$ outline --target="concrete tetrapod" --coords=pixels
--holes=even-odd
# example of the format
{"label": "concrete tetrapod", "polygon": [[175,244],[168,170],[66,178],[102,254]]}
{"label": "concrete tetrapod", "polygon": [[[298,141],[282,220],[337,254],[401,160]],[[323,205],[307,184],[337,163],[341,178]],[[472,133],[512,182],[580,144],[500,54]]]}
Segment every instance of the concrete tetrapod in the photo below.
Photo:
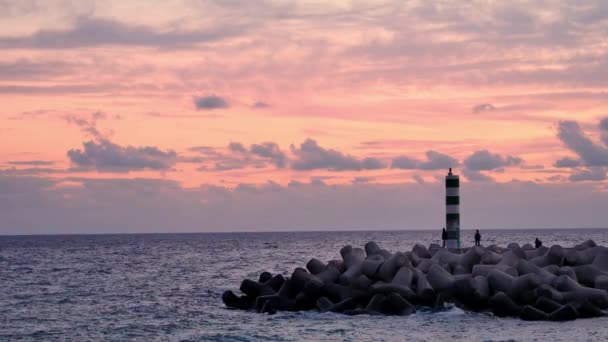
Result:
{"label": "concrete tetrapod", "polygon": [[313,310],[339,312],[352,315],[361,314],[380,314],[403,315],[415,312],[415,306],[441,306],[446,302],[451,302],[467,310],[490,311],[499,316],[510,316],[528,320],[559,320],[604,316],[608,307],[608,249],[589,240],[570,248],[557,246],[534,248],[527,244],[521,247],[514,243],[506,247],[492,246],[447,250],[435,244],[427,247],[417,243],[410,251],[390,253],[371,240],[362,248],[345,247],[340,250],[341,260],[322,261],[313,257],[305,264],[306,268],[298,267],[288,276],[261,271],[258,281],[246,279],[239,284],[242,295],[227,290],[221,295],[226,307],[271,314],[281,311]]}

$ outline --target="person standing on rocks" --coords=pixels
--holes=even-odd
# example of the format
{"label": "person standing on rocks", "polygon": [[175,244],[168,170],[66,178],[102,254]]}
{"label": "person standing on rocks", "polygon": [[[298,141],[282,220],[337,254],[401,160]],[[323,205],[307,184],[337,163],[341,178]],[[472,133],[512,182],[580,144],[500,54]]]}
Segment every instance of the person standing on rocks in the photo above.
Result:
{"label": "person standing on rocks", "polygon": [[442,234],[443,248],[445,248],[446,244],[447,237],[447,233],[445,228],[442,229]]}
{"label": "person standing on rocks", "polygon": [[535,248],[540,248],[542,245],[541,239],[540,241],[537,237],[535,240]]}
{"label": "person standing on rocks", "polygon": [[474,235],[475,241],[475,246],[480,246],[480,242],[481,236],[479,230],[476,230],[475,237]]}

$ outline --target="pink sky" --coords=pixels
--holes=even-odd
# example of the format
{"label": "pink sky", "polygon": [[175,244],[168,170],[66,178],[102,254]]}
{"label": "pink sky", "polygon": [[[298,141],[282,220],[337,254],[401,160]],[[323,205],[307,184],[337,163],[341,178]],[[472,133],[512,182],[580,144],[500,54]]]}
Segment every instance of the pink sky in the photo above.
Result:
{"label": "pink sky", "polygon": [[[463,176],[463,194],[470,188],[471,200],[463,208],[463,225],[480,227],[606,227],[606,221],[594,208],[608,205],[608,39],[608,5],[604,0],[575,3],[544,1],[436,1],[155,1],[32,1],[0,2],[0,99],[0,202],[5,221],[0,223],[0,233],[277,229],[432,228],[442,224],[442,178],[449,166]],[[523,198],[536,198],[525,209],[515,202]],[[145,216],[166,209],[163,220]],[[379,205],[392,196],[403,199]]]}

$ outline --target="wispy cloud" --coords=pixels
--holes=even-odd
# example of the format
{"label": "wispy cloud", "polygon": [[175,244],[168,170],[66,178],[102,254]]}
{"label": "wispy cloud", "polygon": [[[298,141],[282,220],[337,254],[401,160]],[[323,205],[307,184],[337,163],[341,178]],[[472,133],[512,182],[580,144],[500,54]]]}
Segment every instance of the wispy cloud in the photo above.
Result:
{"label": "wispy cloud", "polygon": [[359,158],[349,155],[343,153],[333,149],[322,148],[314,139],[307,139],[297,147],[293,145],[291,147],[292,153],[297,157],[291,162],[291,167],[296,170],[309,170],[322,169],[334,171],[345,171],[349,170],[353,171],[381,169],[386,167],[385,163],[378,159],[373,157]]}
{"label": "wispy cloud", "polygon": [[21,160],[19,161],[8,161],[7,164],[14,165],[18,165],[37,166],[45,166],[52,165],[56,162],[52,161],[44,160]]}
{"label": "wispy cloud", "polygon": [[228,26],[220,26],[204,31],[160,30],[147,26],[125,23],[113,19],[107,18],[84,16],[76,19],[72,27],[68,29],[44,29],[30,35],[11,37],[4,36],[0,38],[0,47],[7,48],[67,49],[114,45],[164,47],[173,47],[188,46],[193,44],[217,41],[244,32],[245,27],[238,23]]}

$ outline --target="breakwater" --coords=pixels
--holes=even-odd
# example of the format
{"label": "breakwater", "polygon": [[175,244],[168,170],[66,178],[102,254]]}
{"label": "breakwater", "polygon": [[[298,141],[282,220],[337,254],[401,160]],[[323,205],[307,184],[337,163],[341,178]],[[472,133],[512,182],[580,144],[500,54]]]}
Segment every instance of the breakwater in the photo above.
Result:
{"label": "breakwater", "polygon": [[240,286],[241,296],[227,290],[221,297],[227,307],[262,312],[313,310],[338,312],[346,314],[381,314],[404,315],[411,314],[420,306],[440,308],[448,301],[468,310],[490,311],[499,316],[513,316],[528,320],[570,320],[578,318],[603,316],[608,305],[608,249],[589,241],[566,249],[560,246],[535,248],[529,244],[522,246],[510,243],[507,247],[491,246],[449,250],[432,243],[429,247],[417,244],[410,251],[392,253],[369,241],[363,248],[346,246],[340,250],[341,260],[321,261],[313,258],[302,268],[296,268],[289,277],[263,272],[257,280],[245,279]]}

